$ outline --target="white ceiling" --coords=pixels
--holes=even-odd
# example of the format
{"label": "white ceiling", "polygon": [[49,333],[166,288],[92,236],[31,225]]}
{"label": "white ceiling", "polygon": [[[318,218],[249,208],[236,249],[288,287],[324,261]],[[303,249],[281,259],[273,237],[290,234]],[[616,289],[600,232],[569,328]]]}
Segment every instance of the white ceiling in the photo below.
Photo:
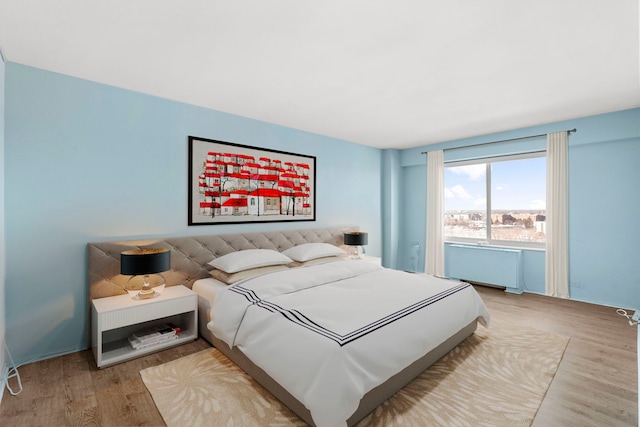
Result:
{"label": "white ceiling", "polygon": [[0,49],[9,61],[380,148],[406,148],[640,106],[639,0],[340,0],[209,0],[191,1],[161,0],[0,0]]}

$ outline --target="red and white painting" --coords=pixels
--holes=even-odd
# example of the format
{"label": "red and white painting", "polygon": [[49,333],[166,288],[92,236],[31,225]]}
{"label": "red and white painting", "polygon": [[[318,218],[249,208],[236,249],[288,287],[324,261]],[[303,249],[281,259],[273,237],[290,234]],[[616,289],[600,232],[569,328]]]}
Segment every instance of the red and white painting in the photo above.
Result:
{"label": "red and white painting", "polygon": [[202,225],[226,223],[297,221],[315,221],[315,157],[189,136],[189,225]]}

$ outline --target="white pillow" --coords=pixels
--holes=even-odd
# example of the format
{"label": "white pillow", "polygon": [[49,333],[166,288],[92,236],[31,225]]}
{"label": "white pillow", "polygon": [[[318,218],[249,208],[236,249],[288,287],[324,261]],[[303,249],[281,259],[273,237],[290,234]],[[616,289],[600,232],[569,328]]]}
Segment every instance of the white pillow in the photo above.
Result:
{"label": "white pillow", "polygon": [[327,243],[308,243],[295,246],[282,252],[285,255],[298,262],[303,262],[318,258],[332,256],[339,256],[344,255],[347,253],[338,247]]}
{"label": "white pillow", "polygon": [[293,262],[288,256],[273,250],[261,249],[249,249],[230,253],[212,260],[208,264],[215,268],[228,273],[233,273],[244,270],[254,268],[275,265],[281,265]]}
{"label": "white pillow", "polygon": [[287,270],[289,266],[283,265],[275,265],[269,266],[248,269],[234,273],[227,273],[221,270],[214,269],[209,272],[212,277],[226,284],[230,285],[245,279],[277,271]]}
{"label": "white pillow", "polygon": [[315,265],[333,262],[342,260],[347,258],[346,257],[334,256],[327,257],[321,257],[302,262],[295,261],[288,265],[288,267],[293,268],[307,266]]}

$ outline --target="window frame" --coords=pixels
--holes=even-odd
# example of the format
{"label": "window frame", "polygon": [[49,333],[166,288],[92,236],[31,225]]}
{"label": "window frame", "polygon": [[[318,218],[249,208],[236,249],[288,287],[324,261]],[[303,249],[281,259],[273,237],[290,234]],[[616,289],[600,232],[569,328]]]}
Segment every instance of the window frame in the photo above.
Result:
{"label": "window frame", "polygon": [[[444,166],[445,170],[450,167],[486,164],[485,179],[485,191],[486,195],[485,218],[486,229],[487,231],[486,239],[447,236],[443,231],[443,237],[446,244],[464,244],[480,246],[497,247],[537,250],[545,250],[546,242],[526,242],[510,240],[499,240],[491,238],[491,227],[492,197],[491,186],[492,182],[491,165],[499,162],[537,158],[546,158],[546,150],[538,150],[524,153],[504,155],[496,155],[485,157],[461,160],[444,161]],[[546,196],[546,164],[545,166],[545,198]]]}

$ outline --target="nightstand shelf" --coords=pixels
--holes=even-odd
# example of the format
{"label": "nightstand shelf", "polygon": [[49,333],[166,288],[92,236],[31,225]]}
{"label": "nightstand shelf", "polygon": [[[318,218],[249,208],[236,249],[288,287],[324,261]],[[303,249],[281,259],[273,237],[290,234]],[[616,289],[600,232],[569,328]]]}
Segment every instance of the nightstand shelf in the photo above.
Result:
{"label": "nightstand shelf", "polygon": [[[197,294],[183,286],[166,287],[160,296],[146,300],[133,300],[129,294],[97,299],[92,302],[92,348],[97,366],[101,368],[155,352],[196,339],[198,335],[197,326]],[[171,322],[182,329],[177,338],[148,347],[133,350],[128,341],[128,337],[134,332],[161,325]]]}

